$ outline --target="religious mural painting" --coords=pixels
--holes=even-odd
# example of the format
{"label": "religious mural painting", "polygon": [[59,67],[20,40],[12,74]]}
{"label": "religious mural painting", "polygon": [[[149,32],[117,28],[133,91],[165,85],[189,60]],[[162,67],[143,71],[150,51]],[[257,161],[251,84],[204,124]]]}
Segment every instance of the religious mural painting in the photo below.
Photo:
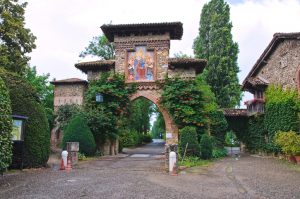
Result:
{"label": "religious mural painting", "polygon": [[130,82],[139,81],[154,81],[155,79],[155,74],[156,70],[155,65],[155,55],[154,51],[151,51],[147,50],[146,46],[137,46],[134,51],[129,52],[127,53],[126,76],[126,80]]}

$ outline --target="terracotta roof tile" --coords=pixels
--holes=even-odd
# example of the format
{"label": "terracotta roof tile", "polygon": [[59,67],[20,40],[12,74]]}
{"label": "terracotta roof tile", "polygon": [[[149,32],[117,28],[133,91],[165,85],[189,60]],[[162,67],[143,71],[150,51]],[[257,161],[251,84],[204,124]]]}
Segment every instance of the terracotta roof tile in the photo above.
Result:
{"label": "terracotta roof tile", "polygon": [[83,84],[87,84],[87,82],[88,81],[77,78],[67,78],[69,79],[56,80],[49,82],[54,85],[63,84],[72,84],[76,83]]}
{"label": "terracotta roof tile", "polygon": [[183,24],[180,22],[165,22],[161,23],[152,23],[130,24],[121,24],[115,25],[109,24],[105,24],[100,27],[105,35],[111,43],[112,42],[114,41],[114,37],[115,35],[126,36],[130,36],[131,34],[142,35],[146,35],[150,33],[155,34],[163,34],[167,32],[171,33],[170,34],[170,38],[172,39],[176,39],[180,40],[183,34]]}
{"label": "terracotta roof tile", "polygon": [[114,68],[115,64],[115,60],[99,60],[97,61],[83,62],[75,64],[75,67],[85,73],[90,70],[93,71],[98,70],[102,70],[106,71],[111,69]]}
{"label": "terracotta roof tile", "polygon": [[265,65],[266,63],[267,58],[269,57],[276,48],[278,44],[282,41],[286,39],[300,39],[300,32],[295,32],[293,33],[275,33],[273,36],[273,38],[269,44],[256,62],[247,76],[244,80],[243,82],[242,89],[245,90],[246,84],[246,83],[250,77],[252,77],[259,71],[261,67]]}
{"label": "terracotta roof tile", "polygon": [[203,59],[185,58],[169,58],[168,60],[169,64],[169,68],[174,69],[172,68],[181,67],[192,67],[196,69],[196,73],[198,74],[202,72],[204,69],[207,63],[207,61]]}

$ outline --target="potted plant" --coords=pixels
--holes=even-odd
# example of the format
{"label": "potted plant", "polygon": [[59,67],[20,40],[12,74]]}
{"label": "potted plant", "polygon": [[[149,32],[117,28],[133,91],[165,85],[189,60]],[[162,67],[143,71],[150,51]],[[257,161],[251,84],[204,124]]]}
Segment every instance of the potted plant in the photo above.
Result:
{"label": "potted plant", "polygon": [[282,132],[280,131],[275,135],[274,140],[275,144],[280,147],[283,153],[288,157],[291,162],[298,162],[296,163],[300,164],[300,135],[293,131],[286,132]]}
{"label": "potted plant", "polygon": [[227,150],[228,154],[228,155],[232,155],[239,154],[240,152],[240,145],[235,133],[231,130],[232,131],[228,131],[225,136],[225,149]]}

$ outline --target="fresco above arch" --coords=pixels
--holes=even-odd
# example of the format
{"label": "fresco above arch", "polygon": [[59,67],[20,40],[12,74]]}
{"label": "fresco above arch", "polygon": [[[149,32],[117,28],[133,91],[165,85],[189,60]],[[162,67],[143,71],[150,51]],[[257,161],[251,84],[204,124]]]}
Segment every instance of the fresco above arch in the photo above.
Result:
{"label": "fresco above arch", "polygon": [[155,79],[156,68],[155,59],[155,55],[154,51],[151,51],[147,50],[146,46],[137,46],[134,51],[129,52],[127,53],[126,76],[126,80],[130,82],[140,81],[144,82],[145,81],[154,81]]}

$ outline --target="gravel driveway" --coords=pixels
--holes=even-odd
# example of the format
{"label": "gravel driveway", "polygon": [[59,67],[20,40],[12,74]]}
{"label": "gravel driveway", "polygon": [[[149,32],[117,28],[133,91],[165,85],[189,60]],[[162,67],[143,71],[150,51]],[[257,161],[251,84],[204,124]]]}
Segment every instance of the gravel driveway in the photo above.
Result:
{"label": "gravel driveway", "polygon": [[152,145],[154,144],[134,150],[127,150],[127,154],[123,154],[116,157],[106,157],[81,163],[70,172],[59,171],[54,168],[42,169],[33,169],[8,173],[0,178],[0,198],[10,198],[14,199],[25,198],[131,198],[220,198],[261,198],[271,198],[286,199],[300,198],[300,166],[292,166],[278,159],[249,156],[242,157],[238,160],[231,158],[226,158],[216,162],[208,168],[195,168],[187,170],[176,176],[170,176],[164,172],[164,159],[161,153],[163,150],[162,145]]}

